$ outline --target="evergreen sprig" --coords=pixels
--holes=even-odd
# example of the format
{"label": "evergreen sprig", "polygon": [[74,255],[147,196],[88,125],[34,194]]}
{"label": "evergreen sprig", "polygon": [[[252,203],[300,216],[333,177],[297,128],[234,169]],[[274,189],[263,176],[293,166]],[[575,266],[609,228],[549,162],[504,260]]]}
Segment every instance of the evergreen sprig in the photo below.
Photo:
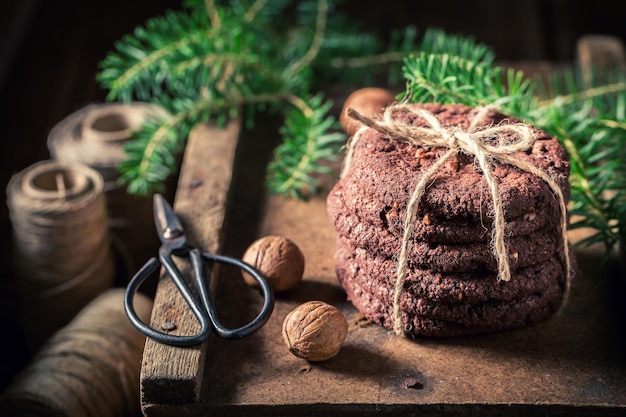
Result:
{"label": "evergreen sprig", "polygon": [[[301,197],[301,190],[308,190],[315,193],[317,185],[317,179],[314,174],[330,174],[330,169],[318,162],[322,160],[333,160],[337,157],[336,149],[345,142],[345,135],[332,130],[335,121],[327,115],[332,103],[322,101],[322,95],[312,97],[307,110],[303,111],[295,108],[287,112],[285,124],[280,130],[283,141],[276,149],[274,159],[269,165],[268,185],[270,192],[287,195],[294,197]],[[309,132],[306,136],[298,135],[303,131]]]}
{"label": "evergreen sprig", "polygon": [[[378,53],[395,53],[394,58],[399,63],[404,55],[415,47],[411,32],[397,38],[395,49],[385,50],[375,36],[366,34],[355,25],[345,25],[347,18],[337,13],[331,0],[203,0],[187,0],[180,11],[172,11],[151,19],[120,40],[102,62],[98,80],[109,91],[108,99],[129,102],[133,100],[147,101],[160,105],[171,117],[147,122],[126,148],[127,158],[120,166],[121,178],[131,193],[147,193],[159,189],[165,178],[177,169],[175,154],[182,148],[191,129],[197,124],[214,120],[221,126],[231,117],[245,109],[248,129],[254,126],[255,114],[270,109],[284,113],[285,125],[281,130],[285,142],[276,151],[275,162],[268,166],[268,187],[273,191],[293,196],[303,196],[315,189],[314,174],[325,171],[319,159],[332,156],[340,146],[339,129],[330,113],[331,103],[325,101],[313,90],[319,81],[332,78],[332,73],[345,73],[354,85],[364,82],[363,76],[372,72],[339,71],[337,65],[329,65],[331,56],[343,56],[365,60]],[[287,21],[295,21],[297,25],[287,25]]]}
{"label": "evergreen sprig", "polygon": [[591,228],[596,231],[580,243],[585,244],[604,243],[609,250],[619,243],[626,244],[626,146],[626,119],[625,115],[626,95],[626,77],[621,70],[606,71],[593,70],[585,76],[579,68],[564,72],[550,83],[551,96],[542,97],[533,114],[539,124],[556,133],[570,154],[572,174],[570,178],[572,193],[571,213],[576,216],[571,228]]}
{"label": "evergreen sprig", "polygon": [[461,47],[455,38],[448,47],[444,38],[440,38],[440,49],[431,53],[425,52],[405,58],[403,72],[408,84],[403,99],[414,102],[461,103],[472,106],[495,105],[502,112],[534,125],[557,137],[569,152],[571,160],[571,213],[575,218],[571,228],[587,227],[593,229],[593,233],[578,244],[604,243],[608,255],[617,244],[626,244],[626,107],[626,74],[622,71],[601,71],[593,69],[585,75],[580,68],[555,72],[548,85],[521,72],[495,65],[489,52],[481,48],[481,52],[475,55],[470,41]]}
{"label": "evergreen sprig", "polygon": [[518,110],[527,109],[532,102],[528,100],[533,96],[534,86],[529,80],[525,79],[522,72],[496,66],[493,61],[494,53],[484,45],[475,43],[470,37],[462,41],[456,36],[448,36],[440,32],[425,44],[433,46],[429,52],[425,46],[418,55],[409,57],[404,60],[403,74],[407,82],[407,90],[404,95],[406,99],[415,102],[461,103],[471,106],[492,105]]}

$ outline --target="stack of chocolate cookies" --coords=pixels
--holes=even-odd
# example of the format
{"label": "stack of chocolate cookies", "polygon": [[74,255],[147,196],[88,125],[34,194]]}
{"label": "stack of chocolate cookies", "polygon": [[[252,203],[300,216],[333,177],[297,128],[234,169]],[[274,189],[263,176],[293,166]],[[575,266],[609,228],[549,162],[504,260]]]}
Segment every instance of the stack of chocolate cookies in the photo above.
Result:
{"label": "stack of chocolate cookies", "polygon": [[[505,234],[511,278],[507,283],[498,278],[498,263],[492,246],[494,207],[487,182],[473,155],[460,153],[449,158],[431,178],[418,206],[412,235],[407,243],[406,277],[399,304],[404,332],[416,335],[440,337],[481,333],[524,327],[546,319],[558,309],[562,301],[567,277],[561,223],[562,215],[557,198],[547,183],[539,177],[494,159],[490,160],[491,171],[497,182],[505,216]],[[393,301],[408,202],[420,176],[446,152],[445,148],[429,148],[392,138],[371,128],[362,132],[355,143],[349,167],[327,197],[327,211],[338,236],[336,273],[350,300],[365,317],[389,329],[394,327]],[[531,149],[512,155],[550,174],[561,190],[566,203],[569,198],[569,157],[557,139],[533,128],[535,139]],[[466,131],[479,110],[460,105],[416,105],[432,113],[444,127],[456,126]],[[493,112],[478,122],[478,126],[518,122]],[[398,116],[404,124],[428,127],[426,121],[410,113],[402,113]],[[507,143],[516,139],[512,138],[499,138]]]}

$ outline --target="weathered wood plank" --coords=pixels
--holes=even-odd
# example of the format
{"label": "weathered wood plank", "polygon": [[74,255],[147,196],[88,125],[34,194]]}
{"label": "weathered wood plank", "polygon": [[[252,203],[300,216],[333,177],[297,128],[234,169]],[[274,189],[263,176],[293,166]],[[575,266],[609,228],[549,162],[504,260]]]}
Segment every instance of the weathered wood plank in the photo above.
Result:
{"label": "weathered wood plank", "polygon": [[[223,129],[207,125],[199,125],[190,135],[183,160],[173,209],[182,220],[190,244],[210,253],[221,253],[223,240],[222,235],[235,155],[241,124],[239,119],[234,119]],[[200,391],[207,343],[191,348],[172,347],[147,339],[142,362],[141,381],[142,408],[151,404],[184,404],[196,401]],[[171,280],[162,271],[156,292],[150,325],[157,329],[175,326],[172,334],[193,334],[198,331],[199,325]],[[189,262],[179,265],[183,274],[189,273]]]}

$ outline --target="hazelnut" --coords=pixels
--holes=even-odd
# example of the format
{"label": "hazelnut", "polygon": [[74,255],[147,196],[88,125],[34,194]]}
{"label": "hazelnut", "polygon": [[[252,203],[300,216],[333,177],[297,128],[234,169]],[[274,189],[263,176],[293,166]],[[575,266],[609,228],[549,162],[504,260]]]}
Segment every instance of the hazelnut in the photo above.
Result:
{"label": "hazelnut", "polygon": [[283,323],[282,332],[283,339],[290,352],[296,356],[312,362],[326,360],[333,357],[339,352],[348,332],[348,324],[346,319],[336,307],[320,301],[309,301],[298,306],[287,315]]}
{"label": "hazelnut", "polygon": [[347,98],[344,103],[343,109],[340,115],[339,120],[344,129],[349,136],[353,136],[360,127],[360,123],[352,119],[346,114],[346,110],[351,107],[364,116],[372,117],[383,110],[386,106],[394,102],[395,98],[392,93],[385,89],[372,87],[366,87],[352,92]]}
{"label": "hazelnut", "polygon": [[[275,291],[284,291],[292,288],[301,281],[304,271],[305,262],[303,254],[295,243],[288,239],[282,236],[265,236],[255,241],[248,247],[243,256],[242,260],[259,270],[266,278],[270,287]],[[242,274],[246,283],[254,287],[258,286],[257,282],[248,274],[244,272]]]}

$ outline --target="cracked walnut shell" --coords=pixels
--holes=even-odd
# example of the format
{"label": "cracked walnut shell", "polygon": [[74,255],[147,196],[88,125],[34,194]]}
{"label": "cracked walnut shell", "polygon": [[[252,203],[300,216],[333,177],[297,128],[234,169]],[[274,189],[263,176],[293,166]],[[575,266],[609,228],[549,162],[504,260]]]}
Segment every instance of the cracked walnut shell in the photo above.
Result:
{"label": "cracked walnut shell", "polygon": [[296,356],[312,362],[328,360],[336,355],[340,350],[348,332],[348,324],[346,318],[336,307],[320,301],[310,301],[300,305],[289,313],[283,322],[282,333],[283,339],[290,352]]}

